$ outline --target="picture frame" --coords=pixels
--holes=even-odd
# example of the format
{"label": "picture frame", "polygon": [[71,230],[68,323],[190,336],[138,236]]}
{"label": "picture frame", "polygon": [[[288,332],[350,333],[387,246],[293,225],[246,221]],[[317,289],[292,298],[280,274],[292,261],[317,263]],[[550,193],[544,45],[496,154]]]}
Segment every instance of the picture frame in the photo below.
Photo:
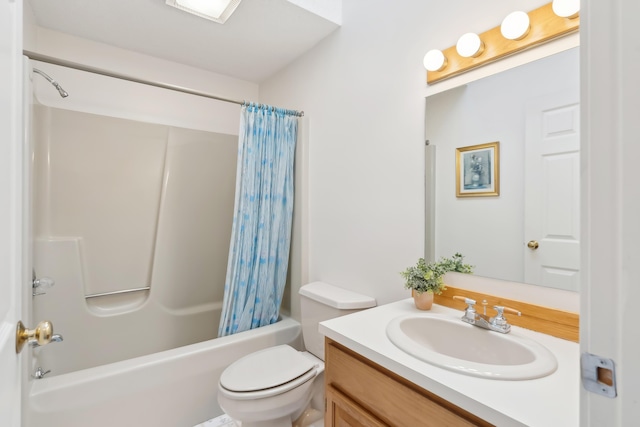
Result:
{"label": "picture frame", "polygon": [[456,197],[476,197],[499,196],[499,141],[494,142],[464,147],[456,148]]}

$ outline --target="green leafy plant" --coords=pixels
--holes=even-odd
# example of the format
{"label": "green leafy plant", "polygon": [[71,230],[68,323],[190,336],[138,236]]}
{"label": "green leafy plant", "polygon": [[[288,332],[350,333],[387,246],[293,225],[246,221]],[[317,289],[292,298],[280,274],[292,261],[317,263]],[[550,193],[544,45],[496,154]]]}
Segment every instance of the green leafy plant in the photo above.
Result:
{"label": "green leafy plant", "polygon": [[399,274],[405,279],[405,288],[414,290],[418,294],[426,292],[432,292],[438,295],[442,293],[446,288],[443,281],[444,274],[448,272],[473,273],[473,266],[463,263],[464,256],[456,252],[451,258],[442,257],[438,262],[426,263],[424,258],[420,258],[415,266],[409,267]]}

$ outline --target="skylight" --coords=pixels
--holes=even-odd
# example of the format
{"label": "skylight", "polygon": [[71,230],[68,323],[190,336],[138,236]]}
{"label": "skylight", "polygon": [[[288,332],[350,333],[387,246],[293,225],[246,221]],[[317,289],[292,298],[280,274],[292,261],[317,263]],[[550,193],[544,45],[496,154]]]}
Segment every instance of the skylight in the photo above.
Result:
{"label": "skylight", "polygon": [[228,19],[238,6],[241,0],[166,0],[166,4],[209,20],[222,24]]}

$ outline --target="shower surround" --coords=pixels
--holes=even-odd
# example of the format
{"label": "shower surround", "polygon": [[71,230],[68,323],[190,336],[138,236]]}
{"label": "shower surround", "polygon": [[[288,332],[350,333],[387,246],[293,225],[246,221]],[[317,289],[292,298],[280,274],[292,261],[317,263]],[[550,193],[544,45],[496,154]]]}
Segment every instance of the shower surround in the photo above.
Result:
{"label": "shower surround", "polygon": [[31,367],[50,370],[49,377],[153,353],[210,339],[216,336],[222,299],[232,220],[237,148],[237,136],[212,133],[35,105],[33,109],[33,202],[34,268],[36,277],[52,277],[56,285],[33,299],[33,319],[49,319],[65,341],[35,349]]}

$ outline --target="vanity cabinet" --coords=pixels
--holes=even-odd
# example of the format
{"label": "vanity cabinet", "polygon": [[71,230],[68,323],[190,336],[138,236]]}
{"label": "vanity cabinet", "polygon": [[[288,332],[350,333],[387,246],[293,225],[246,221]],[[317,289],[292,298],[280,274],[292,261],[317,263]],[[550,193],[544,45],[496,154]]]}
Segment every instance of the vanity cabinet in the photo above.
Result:
{"label": "vanity cabinet", "polygon": [[325,342],[325,390],[326,398],[325,427],[375,427],[392,426],[405,427],[491,426],[491,424],[399,376],[332,340],[327,338]]}

